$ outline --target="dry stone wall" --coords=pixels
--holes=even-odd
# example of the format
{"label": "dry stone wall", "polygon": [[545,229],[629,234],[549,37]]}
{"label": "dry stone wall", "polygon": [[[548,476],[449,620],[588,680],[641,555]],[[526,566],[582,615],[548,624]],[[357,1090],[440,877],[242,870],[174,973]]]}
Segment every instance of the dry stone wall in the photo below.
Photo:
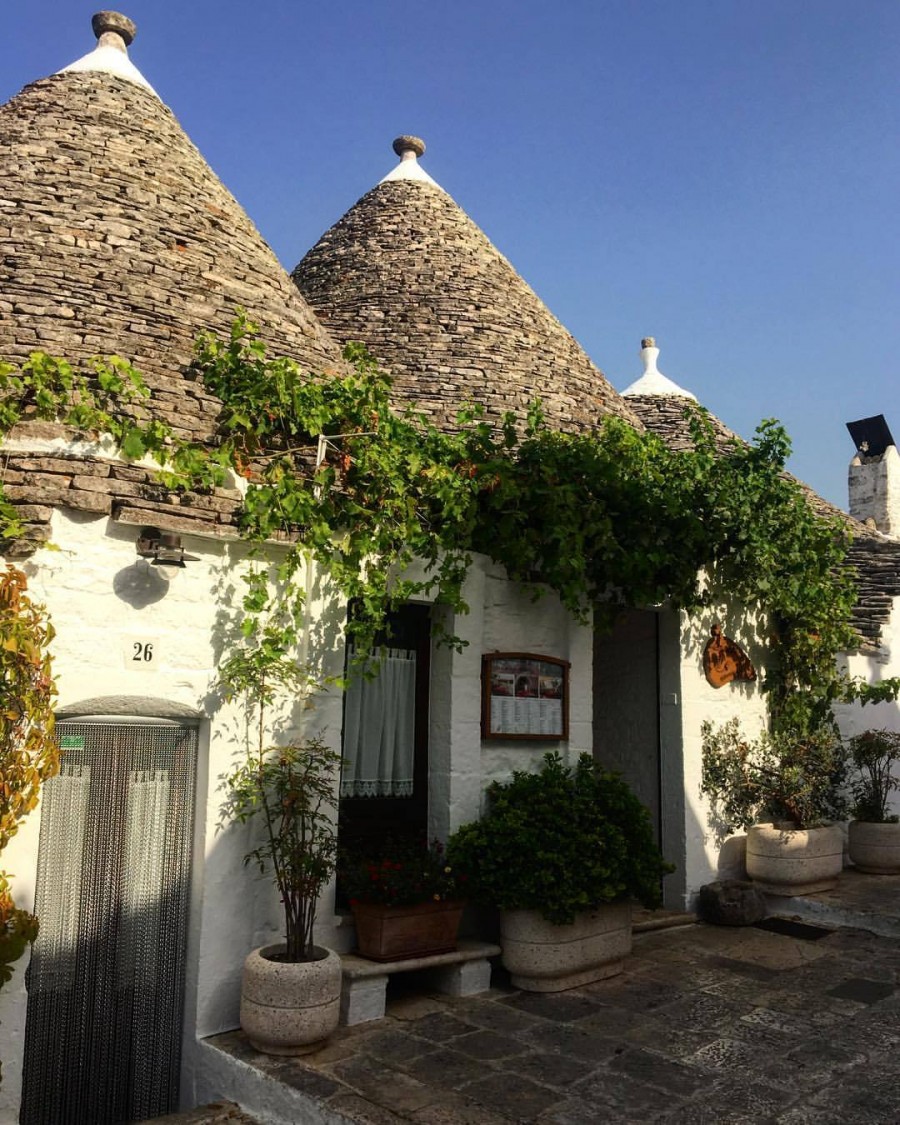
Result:
{"label": "dry stone wall", "polygon": [[[66,73],[37,81],[0,108],[0,361],[21,362],[38,349],[78,362],[96,354],[120,354],[141,370],[151,390],[150,413],[168,422],[181,438],[211,440],[221,405],[189,370],[195,339],[202,329],[228,330],[238,305],[260,322],[264,337],[277,354],[289,354],[303,366],[316,371],[342,369],[341,351],[322,329],[243,210],[222,185],[166,107],[150,91],[107,73]],[[143,469],[97,463],[79,468],[66,458],[14,456],[6,460],[5,484],[15,502],[39,509],[55,503],[99,513],[151,506],[157,526],[176,518],[212,528],[232,523],[232,499],[223,496],[164,498]],[[40,510],[27,514],[32,544],[44,535]]]}
{"label": "dry stone wall", "polygon": [[[10,558],[26,558],[50,538],[53,507],[114,518],[117,522],[138,526],[151,525],[165,530],[216,538],[237,538],[237,517],[242,497],[237,490],[220,488],[202,492],[173,492],[160,484],[153,469],[106,458],[56,451],[9,450],[2,454],[0,466],[5,492],[25,526],[24,536],[8,543],[3,552]],[[71,437],[62,427],[34,423],[24,424],[12,432],[17,446],[52,437]]]}
{"label": "dry stone wall", "polygon": [[461,405],[479,402],[494,423],[508,410],[524,420],[530,400],[539,395],[552,426],[572,431],[592,428],[602,414],[615,413],[640,429],[640,423],[576,342],[481,231],[443,190],[422,181],[400,180],[382,183],[367,194],[326,234],[295,269],[293,279],[327,329],[341,342],[362,341],[394,378],[397,400],[414,404],[440,426],[453,429]]}

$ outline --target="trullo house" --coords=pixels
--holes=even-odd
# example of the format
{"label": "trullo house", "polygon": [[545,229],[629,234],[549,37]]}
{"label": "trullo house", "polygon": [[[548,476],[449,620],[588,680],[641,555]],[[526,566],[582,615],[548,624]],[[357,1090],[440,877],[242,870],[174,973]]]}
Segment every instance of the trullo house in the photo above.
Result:
{"label": "trullo house", "polygon": [[[202,1039],[237,1025],[241,966],[248,950],[278,936],[280,916],[272,887],[242,865],[248,833],[221,825],[221,783],[243,741],[243,712],[213,691],[228,621],[238,611],[248,551],[238,532],[242,480],[202,493],[168,491],[152,466],[55,424],[25,422],[3,444],[3,486],[27,528],[8,550],[53,619],[62,769],[2,857],[21,903],[41,915],[41,938],[0,995],[4,1047],[0,1119],[61,1120],[62,1105],[80,1105],[83,1121],[117,1120],[188,1103],[208,1088]],[[290,277],[128,55],[135,26],[114,12],[93,19],[97,46],[74,64],[32,83],[0,108],[0,360],[17,364],[39,349],[78,364],[96,355],[124,357],[143,373],[151,393],[148,409],[185,438],[213,442],[220,406],[191,370],[194,341],[202,331],[228,332],[237,307],[247,310],[270,350],[317,374],[344,372],[343,344],[361,340],[392,378],[397,407],[414,404],[439,426],[452,429],[461,406],[478,402],[494,424],[510,411],[522,422],[537,395],[553,428],[588,431],[608,414],[677,443],[682,438],[684,392],[658,373],[648,344],[646,376],[621,396],[496,248],[420,163],[425,147],[416,137],[398,137],[396,165],[304,256]],[[344,831],[378,830],[397,818],[440,838],[479,813],[484,786],[556,748],[568,758],[587,750],[624,772],[649,807],[665,854],[678,868],[666,886],[667,905],[683,909],[720,866],[699,791],[699,727],[705,717],[763,723],[766,710],[756,683],[723,692],[706,682],[701,658],[716,617],[691,619],[662,605],[632,610],[603,635],[573,618],[552,593],[537,600],[487,557],[475,556],[463,592],[470,611],[442,624],[467,643],[459,650],[435,643],[432,606],[423,602],[397,610],[393,646],[413,721],[404,775],[335,777]],[[536,653],[568,670],[566,729],[548,738],[483,737],[483,656]],[[892,539],[853,520],[864,593],[855,621],[866,642],[853,668],[873,679],[891,672],[899,576]],[[366,756],[365,731],[349,730],[342,690],[336,686],[292,711],[279,736],[322,733],[332,748]],[[346,607],[310,573],[307,625],[327,675],[343,674]],[[353,931],[330,886],[320,906],[318,940],[342,952],[352,947]],[[748,618],[735,610],[730,628],[757,668],[766,658]],[[133,1103],[111,1108],[104,1098],[119,1085],[135,1090]]]}

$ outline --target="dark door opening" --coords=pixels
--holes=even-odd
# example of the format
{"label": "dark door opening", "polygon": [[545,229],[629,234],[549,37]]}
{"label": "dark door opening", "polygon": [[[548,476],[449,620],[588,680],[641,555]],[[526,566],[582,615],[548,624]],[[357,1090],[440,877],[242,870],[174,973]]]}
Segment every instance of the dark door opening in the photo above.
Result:
{"label": "dark door opening", "polygon": [[359,674],[353,677],[344,697],[343,767],[339,811],[339,840],[341,849],[374,856],[387,840],[407,842],[426,837],[428,812],[428,754],[430,631],[430,606],[406,604],[390,614],[388,634],[378,639],[388,653],[375,680],[366,680]]}
{"label": "dark door opening", "polygon": [[611,631],[595,634],[594,653],[594,757],[603,767],[619,772],[649,810],[657,844],[661,844],[661,767],[659,713],[659,616],[653,611],[625,610],[618,617]]}

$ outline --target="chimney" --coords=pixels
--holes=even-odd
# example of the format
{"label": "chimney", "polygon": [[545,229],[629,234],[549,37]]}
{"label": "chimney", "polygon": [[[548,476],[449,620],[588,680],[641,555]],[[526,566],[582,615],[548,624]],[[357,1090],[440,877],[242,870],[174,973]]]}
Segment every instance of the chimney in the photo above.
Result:
{"label": "chimney", "polygon": [[900,456],[883,414],[846,424],[858,451],[850,462],[848,478],[850,515],[874,528],[887,536],[900,539]]}

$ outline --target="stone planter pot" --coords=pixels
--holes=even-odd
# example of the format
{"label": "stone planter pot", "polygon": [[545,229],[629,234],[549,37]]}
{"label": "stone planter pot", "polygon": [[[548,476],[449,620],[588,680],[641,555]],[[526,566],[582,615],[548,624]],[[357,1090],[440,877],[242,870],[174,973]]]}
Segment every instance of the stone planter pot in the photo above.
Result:
{"label": "stone planter pot", "polygon": [[900,823],[889,823],[853,821],[849,825],[849,856],[854,865],[862,872],[877,874],[900,874]]}
{"label": "stone planter pot", "polygon": [[627,901],[608,904],[580,916],[571,925],[556,925],[545,920],[535,911],[505,911],[501,913],[501,940],[503,965],[510,971],[513,986],[524,990],[538,992],[555,992],[579,986],[617,974],[622,970],[624,960],[632,950],[631,904]]}
{"label": "stone planter pot", "polygon": [[843,834],[838,824],[808,829],[799,829],[788,823],[754,825],[748,830],[746,859],[748,875],[761,890],[767,893],[788,896],[812,894],[830,889],[835,886],[843,865]]}
{"label": "stone planter pot", "polygon": [[377,961],[395,961],[454,951],[464,907],[463,903],[442,901],[416,904],[408,906],[387,906],[379,904],[351,904],[356,930],[358,951],[361,956]]}
{"label": "stone planter pot", "polygon": [[240,1016],[241,1026],[253,1047],[264,1053],[276,1055],[300,1055],[312,1051],[337,1028],[339,1022],[342,975],[340,956],[332,951],[315,947],[321,958],[317,961],[294,963],[270,959],[284,951],[284,945],[273,945],[254,950],[247,958],[244,965]]}

